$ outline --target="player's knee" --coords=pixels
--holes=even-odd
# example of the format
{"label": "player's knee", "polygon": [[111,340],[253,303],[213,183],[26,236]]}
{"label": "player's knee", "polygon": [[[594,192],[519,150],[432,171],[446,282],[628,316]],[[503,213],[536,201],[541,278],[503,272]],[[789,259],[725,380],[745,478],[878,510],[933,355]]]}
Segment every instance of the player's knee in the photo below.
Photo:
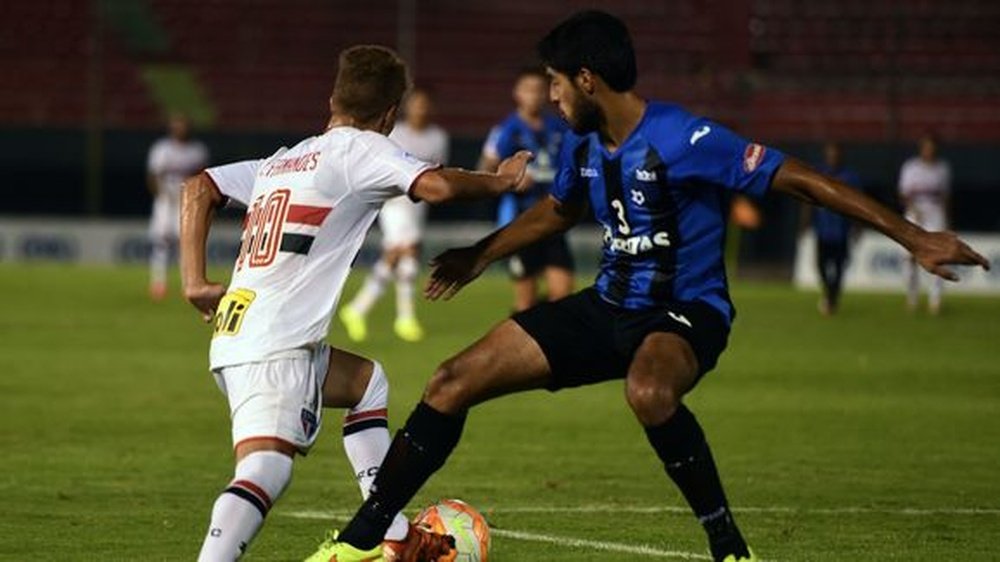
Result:
{"label": "player's knee", "polygon": [[234,479],[230,486],[230,490],[236,489],[234,492],[263,508],[261,513],[266,513],[274,502],[281,496],[291,481],[293,461],[291,457],[283,453],[275,451],[257,451],[247,455],[237,463]]}
{"label": "player's knee", "polygon": [[464,371],[461,366],[461,360],[454,358],[445,361],[436,370],[425,391],[424,400],[438,411],[448,413],[457,413],[463,411],[469,405],[469,388],[465,380]]}
{"label": "player's knee", "polygon": [[398,261],[395,268],[398,280],[406,282],[411,282],[415,280],[419,272],[419,264],[415,257],[411,255],[403,255]]}
{"label": "player's knee", "polygon": [[629,405],[641,423],[647,426],[656,425],[663,422],[672,416],[680,404],[681,394],[669,384],[665,384],[663,380],[652,377],[630,376],[626,383],[626,395]]}

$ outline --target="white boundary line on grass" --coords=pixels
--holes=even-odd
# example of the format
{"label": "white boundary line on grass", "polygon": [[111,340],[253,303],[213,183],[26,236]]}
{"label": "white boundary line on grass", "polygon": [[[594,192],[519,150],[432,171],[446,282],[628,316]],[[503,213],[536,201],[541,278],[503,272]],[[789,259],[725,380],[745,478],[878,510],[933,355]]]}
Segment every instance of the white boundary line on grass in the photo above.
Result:
{"label": "white boundary line on grass", "polygon": [[[669,558],[687,560],[712,560],[710,556],[685,551],[663,550],[644,545],[635,545],[534,533],[514,530],[491,528],[490,532],[494,536],[523,541],[552,544],[570,548],[589,549],[648,557],[661,558]],[[303,519],[323,519],[346,520],[351,516],[347,512],[325,511],[295,511],[293,512],[280,512],[284,516]]]}

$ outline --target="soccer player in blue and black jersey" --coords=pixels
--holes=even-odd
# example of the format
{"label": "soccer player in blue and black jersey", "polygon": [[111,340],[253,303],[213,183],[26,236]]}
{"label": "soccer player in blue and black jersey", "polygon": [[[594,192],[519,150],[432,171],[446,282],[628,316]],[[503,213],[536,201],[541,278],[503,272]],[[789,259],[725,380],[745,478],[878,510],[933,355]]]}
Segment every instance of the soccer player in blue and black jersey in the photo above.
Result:
{"label": "soccer player in blue and black jersey", "polygon": [[470,347],[442,363],[427,386],[423,399],[395,438],[366,501],[343,532],[336,562],[353,562],[352,547],[375,547],[397,511],[405,506],[431,474],[443,465],[460,438],[469,407],[504,394],[542,388],[553,390],[624,378],[627,400],[671,480],[677,485],[706,531],[713,559],[722,562],[755,561],[733,518],[706,437],[683,398],[712,367],[725,347],[735,312],[728,293],[722,250],[728,197],[735,192],[759,197],[775,191],[832,209],[867,224],[901,243],[926,270],[948,279],[956,279],[948,264],[989,264],[952,233],[927,232],[859,192],[771,148],[745,140],[724,127],[669,104],[645,100],[632,91],[637,78],[635,54],[624,23],[604,12],[590,11],[577,14],[555,28],[540,42],[539,52],[551,78],[550,96],[574,132],[565,142],[552,193],[510,224],[471,247],[451,250],[438,257],[426,293],[430,299],[449,298],[493,262],[543,238],[573,227],[589,205],[605,230],[603,257],[595,285],[558,302],[544,303],[504,321]]}
{"label": "soccer player in blue and black jersey", "polygon": [[[482,167],[489,172],[494,171],[501,160],[525,149],[534,154],[534,159],[528,169],[527,182],[531,183],[523,192],[506,194],[499,199],[497,227],[504,227],[548,194],[556,175],[558,158],[567,128],[565,122],[557,116],[546,111],[549,80],[543,68],[529,67],[520,71],[515,79],[513,94],[516,107],[496,128],[490,156],[484,156]],[[566,297],[572,292],[574,263],[565,235],[560,232],[519,250],[510,257],[509,269],[514,289],[514,311],[526,310],[536,304],[538,295],[538,281],[544,277],[549,301]]]}
{"label": "soccer player in blue and black jersey", "polygon": [[[845,216],[830,209],[822,207],[814,207],[812,214],[812,225],[816,237],[817,251],[817,266],[823,288],[823,294],[819,308],[823,315],[833,315],[838,309],[845,267],[849,254],[849,242],[851,230],[851,223]],[[841,148],[838,143],[830,141],[824,145],[824,161],[818,170],[846,185],[860,188],[860,180],[856,173],[844,166]]]}

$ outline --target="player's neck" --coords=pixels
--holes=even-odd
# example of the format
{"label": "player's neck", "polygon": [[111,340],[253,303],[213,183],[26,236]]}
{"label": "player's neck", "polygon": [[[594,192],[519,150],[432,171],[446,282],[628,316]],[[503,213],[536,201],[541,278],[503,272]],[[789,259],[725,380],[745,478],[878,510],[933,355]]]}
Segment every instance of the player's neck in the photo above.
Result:
{"label": "player's neck", "polygon": [[360,130],[368,130],[378,132],[380,132],[376,123],[362,123],[353,117],[344,113],[333,112],[327,124],[325,132],[337,127],[351,127]]}
{"label": "player's neck", "polygon": [[617,149],[639,125],[646,110],[647,102],[632,91],[621,93],[609,93],[600,103],[603,112],[604,120],[600,127],[600,134],[607,148],[611,150]]}
{"label": "player's neck", "polygon": [[531,127],[535,129],[541,129],[543,122],[543,115],[541,111],[530,111],[526,109],[518,108],[517,113],[521,120],[523,121]]}

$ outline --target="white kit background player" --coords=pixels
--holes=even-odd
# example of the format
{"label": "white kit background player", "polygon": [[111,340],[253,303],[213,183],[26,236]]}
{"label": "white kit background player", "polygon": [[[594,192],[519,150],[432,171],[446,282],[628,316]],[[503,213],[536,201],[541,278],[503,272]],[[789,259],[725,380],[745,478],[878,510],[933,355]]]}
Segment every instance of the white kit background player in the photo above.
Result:
{"label": "white kit background player", "polygon": [[[393,331],[404,341],[416,342],[423,338],[423,329],[416,316],[414,304],[415,284],[419,269],[419,252],[427,213],[426,204],[403,195],[386,201],[379,216],[379,226],[382,233],[382,254],[367,277],[361,289],[352,301],[341,309],[340,317],[352,341],[364,341],[367,336],[367,315],[384,291],[387,284],[394,279],[396,287],[396,315]],[[396,124],[389,136],[405,150],[421,160],[442,165],[447,165],[449,153],[449,137],[445,130],[432,123],[433,107],[431,96],[426,90],[415,89],[407,96],[404,107],[404,119]]]}
{"label": "white kit background player", "polygon": [[[181,232],[182,274],[186,298],[215,326],[210,355],[212,372],[229,401],[236,461],[234,478],[215,503],[199,561],[237,560],[258,531],[268,511],[290,482],[294,455],[307,453],[320,428],[323,407],[349,407],[344,422],[344,448],[365,495],[389,446],[386,374],[377,362],[328,346],[325,341],[333,312],[355,256],[384,202],[402,194],[432,203],[456,199],[500,195],[520,183],[530,154],[523,152],[506,161],[495,175],[434,166],[411,156],[387,138],[407,83],[405,64],[388,48],[362,45],[343,51],[331,101],[331,116],[326,132],[266,158],[212,168],[188,181],[183,192]],[[248,206],[242,244],[227,290],[205,277],[205,245],[214,210],[229,199]],[[408,562],[434,558],[451,550],[446,538],[413,528],[399,515],[386,536],[386,560]]]}
{"label": "white kit background player", "polygon": [[204,169],[208,163],[209,153],[204,144],[190,138],[190,123],[184,115],[176,114],[171,116],[168,125],[168,135],[156,141],[150,149],[147,162],[147,186],[153,198],[152,211],[149,230],[151,244],[149,293],[153,300],[162,300],[166,294],[171,251],[179,236],[180,204],[180,191],[183,180]]}
{"label": "white kit background player", "polygon": [[[901,168],[899,180],[899,194],[907,219],[932,232],[946,231],[949,227],[949,208],[951,192],[951,170],[948,162],[938,156],[938,144],[933,135],[925,134],[919,141],[917,155],[907,160]],[[906,273],[907,283],[907,306],[912,311],[917,310],[922,273],[913,261],[909,259]],[[937,315],[940,311],[942,299],[943,281],[940,277],[929,275],[928,308],[931,313]]]}

